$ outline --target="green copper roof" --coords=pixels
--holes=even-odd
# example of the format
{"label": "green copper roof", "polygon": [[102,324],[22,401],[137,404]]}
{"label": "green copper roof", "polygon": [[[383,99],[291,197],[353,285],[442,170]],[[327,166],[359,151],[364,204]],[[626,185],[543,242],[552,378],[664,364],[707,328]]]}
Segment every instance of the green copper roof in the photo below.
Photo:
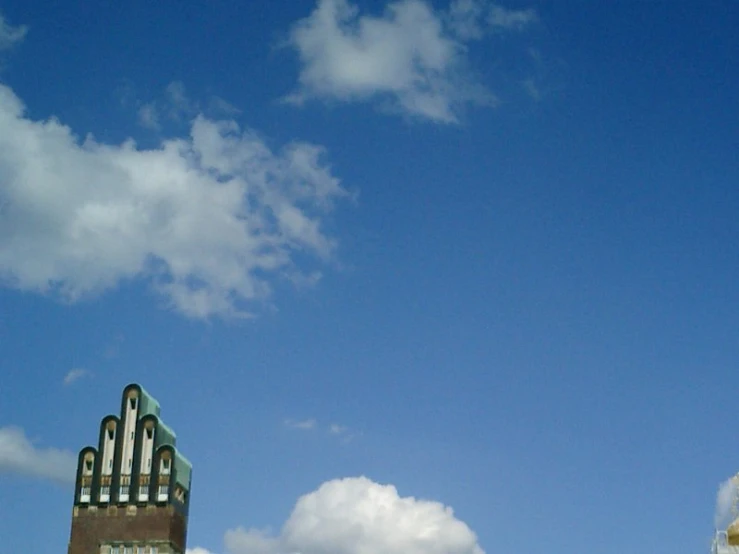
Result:
{"label": "green copper roof", "polygon": [[160,403],[140,385],[135,384],[141,390],[139,406],[139,419],[148,415],[154,415],[157,419],[157,428],[155,436],[155,448],[158,449],[165,445],[173,446],[175,453],[174,467],[176,474],[176,482],[189,492],[191,482],[192,464],[176,449],[176,433],[160,419]]}
{"label": "green copper roof", "polygon": [[159,448],[161,446],[166,444],[176,446],[176,436],[175,432],[162,421],[158,417],[158,422],[156,434],[155,439],[155,448]]}
{"label": "green copper roof", "polygon": [[140,400],[139,418],[152,414],[158,416],[159,418],[161,409],[159,402],[142,387],[137,385],[141,391]]}
{"label": "green copper roof", "polygon": [[179,451],[175,450],[175,464],[176,480],[183,488],[189,492],[191,481],[192,465]]}

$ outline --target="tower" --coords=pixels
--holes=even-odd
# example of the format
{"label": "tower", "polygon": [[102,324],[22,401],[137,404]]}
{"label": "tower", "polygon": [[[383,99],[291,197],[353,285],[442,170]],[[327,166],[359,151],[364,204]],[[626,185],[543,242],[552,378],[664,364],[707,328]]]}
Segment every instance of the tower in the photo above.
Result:
{"label": "tower", "polygon": [[74,499],[73,513],[68,554],[185,554],[192,465],[176,449],[176,434],[161,421],[159,403],[138,384],[130,384],[123,390],[120,416],[108,415],[101,421],[97,448],[90,446],[83,448],[79,453]]}

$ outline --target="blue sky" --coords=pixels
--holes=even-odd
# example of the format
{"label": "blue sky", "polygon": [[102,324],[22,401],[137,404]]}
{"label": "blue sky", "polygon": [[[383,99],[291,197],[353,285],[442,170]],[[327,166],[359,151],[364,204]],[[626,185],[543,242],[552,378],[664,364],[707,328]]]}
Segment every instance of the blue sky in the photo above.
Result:
{"label": "blue sky", "polygon": [[[61,3],[6,0],[0,6],[0,535],[8,552],[63,551],[68,539],[72,497],[67,470],[70,456],[95,439],[99,418],[116,409],[123,386],[140,381],[162,404],[162,418],[178,432],[178,445],[194,464],[188,545],[221,554],[268,552],[359,552],[330,531],[332,497],[347,501],[346,523],[361,523],[370,538],[393,536],[373,515],[379,497],[410,517],[433,501],[454,508],[435,522],[436,553],[510,552],[535,543],[554,553],[701,552],[711,543],[717,486],[739,468],[732,411],[738,389],[737,277],[739,9],[733,2],[564,2],[493,4],[478,2],[365,1],[174,3]],[[325,544],[299,531],[311,509],[297,500],[311,492],[324,504]],[[422,531],[410,524],[396,543],[383,543],[376,551],[408,553]]]}

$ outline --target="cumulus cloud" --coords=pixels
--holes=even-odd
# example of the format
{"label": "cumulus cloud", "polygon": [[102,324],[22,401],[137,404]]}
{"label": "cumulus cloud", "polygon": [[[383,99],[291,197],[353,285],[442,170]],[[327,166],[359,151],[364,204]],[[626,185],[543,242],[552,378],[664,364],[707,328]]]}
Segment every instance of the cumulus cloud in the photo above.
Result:
{"label": "cumulus cloud", "polygon": [[63,380],[63,385],[67,386],[78,380],[91,374],[88,370],[81,368],[74,368],[69,371],[65,376]]}
{"label": "cumulus cloud", "polygon": [[312,98],[336,99],[342,101],[381,99],[390,102],[391,109],[437,122],[448,123],[456,122],[464,105],[492,103],[495,99],[467,71],[463,45],[445,30],[440,16],[426,3],[418,0],[404,0],[389,4],[383,16],[360,15],[358,9],[346,0],[319,0],[318,6],[309,17],[298,22],[292,29],[290,42],[297,51],[302,63],[299,79],[299,90],[288,98],[296,103]]}
{"label": "cumulus cloud", "polygon": [[716,529],[725,529],[733,519],[739,515],[736,511],[737,504],[739,501],[739,476],[727,480],[720,485],[717,494],[714,522]]}
{"label": "cumulus cloud", "polygon": [[[226,532],[225,545],[229,554],[438,554],[484,554],[475,534],[465,523],[456,518],[452,509],[438,502],[400,496],[394,486],[378,484],[364,477],[331,480],[298,500],[289,518],[277,536],[262,530],[238,528]],[[190,554],[208,554],[203,549],[195,549]]]}
{"label": "cumulus cloud", "polygon": [[71,452],[52,448],[37,448],[26,436],[22,429],[15,427],[0,427],[0,473],[12,473],[49,479],[61,483],[74,483],[76,468],[77,456]]}
{"label": "cumulus cloud", "polygon": [[291,30],[289,44],[296,50],[302,65],[299,76],[299,89],[286,99],[297,104],[313,98],[353,101],[379,100],[394,111],[440,123],[454,123],[467,105],[495,105],[495,96],[477,81],[469,67],[466,42],[483,36],[485,30],[492,27],[521,28],[530,11],[521,12],[476,0],[455,0],[446,12],[438,11],[422,0],[400,0],[390,3],[381,16],[362,15],[357,7],[346,0],[319,0],[316,8],[310,16],[297,22]]}
{"label": "cumulus cloud", "polygon": [[27,32],[27,26],[12,26],[6,21],[2,13],[0,13],[0,51],[9,49],[24,39]]}
{"label": "cumulus cloud", "polygon": [[[347,195],[323,160],[323,148],[297,141],[274,153],[254,131],[241,129],[234,121],[216,121],[198,114],[191,122],[189,136],[164,140],[156,149],[139,149],[132,139],[120,144],[102,144],[90,136],[80,141],[69,128],[55,119],[35,121],[28,118],[21,100],[7,87],[0,84],[0,278],[7,287],[52,294],[69,302],[96,295],[125,281],[144,280],[173,308],[190,317],[248,316],[248,305],[269,297],[272,279],[314,272],[315,268],[305,268],[308,259],[329,260],[336,242],[323,231],[324,217],[331,211],[335,199]],[[174,86],[169,94],[182,105],[181,90]]]}

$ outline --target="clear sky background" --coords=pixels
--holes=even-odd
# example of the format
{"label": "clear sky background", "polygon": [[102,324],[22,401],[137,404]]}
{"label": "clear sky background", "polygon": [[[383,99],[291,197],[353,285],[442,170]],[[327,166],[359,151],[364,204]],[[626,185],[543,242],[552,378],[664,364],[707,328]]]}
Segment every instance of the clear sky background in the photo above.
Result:
{"label": "clear sky background", "polygon": [[[566,2],[520,3],[381,1],[57,2],[5,0],[0,3],[0,530],[3,552],[64,552],[69,534],[74,456],[96,438],[99,419],[117,409],[124,385],[140,381],[162,404],[162,418],[178,432],[178,445],[194,464],[188,544],[219,554],[359,552],[465,554],[545,549],[550,553],[706,552],[712,536],[717,485],[739,469],[736,423],[739,275],[739,4],[732,2]],[[335,529],[361,523],[364,538],[351,541]],[[320,522],[321,541],[300,526],[313,515]]]}

